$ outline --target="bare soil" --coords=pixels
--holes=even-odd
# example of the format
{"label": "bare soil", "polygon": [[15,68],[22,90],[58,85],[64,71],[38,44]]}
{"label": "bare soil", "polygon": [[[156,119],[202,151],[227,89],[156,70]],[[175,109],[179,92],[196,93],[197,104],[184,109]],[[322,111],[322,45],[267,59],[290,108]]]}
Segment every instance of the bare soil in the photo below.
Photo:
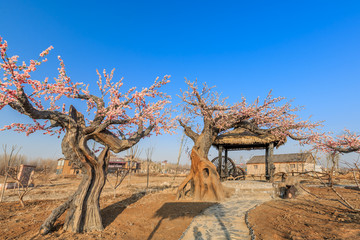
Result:
{"label": "bare soil", "polygon": [[[62,230],[65,214],[57,221],[54,231],[45,237],[38,234],[40,226],[54,208],[58,206],[75,191],[81,178],[61,178],[57,176],[39,176],[36,180],[35,187],[25,198],[26,208],[22,208],[17,200],[17,193],[13,190],[6,190],[5,202],[0,203],[0,239],[130,239],[178,239],[189,225],[194,216],[213,204],[208,202],[193,202],[188,200],[176,201],[175,196],[176,188],[183,181],[185,177],[177,177],[175,181],[171,176],[151,176],[149,190],[145,194],[146,182],[146,176],[128,176],[116,191],[115,195],[110,183],[106,183],[101,198],[101,212],[105,229],[101,232],[78,234],[69,233]],[[313,187],[308,189],[319,198],[317,198],[310,194],[302,195],[295,199],[287,200],[275,200],[264,203],[250,212],[249,221],[258,239],[272,240],[293,239],[360,239],[360,214],[347,208],[338,201],[338,197],[328,188]],[[360,191],[353,189],[336,188],[351,204],[360,209]],[[110,182],[115,180],[110,176]]]}
{"label": "bare soil", "polygon": [[[26,206],[23,209],[18,202],[8,200],[16,200],[15,192],[11,190],[7,194],[6,198],[7,202],[0,203],[0,239],[130,239],[178,239],[182,234],[195,216],[205,209],[213,204],[204,202],[178,201],[175,198],[175,188],[184,178],[177,178],[174,182],[172,177],[152,177],[151,182],[150,189],[152,193],[142,191],[146,185],[146,177],[131,176],[131,180],[125,179],[124,185],[118,190],[115,198],[113,192],[108,183],[105,188],[103,196],[101,198],[101,212],[105,229],[103,232],[96,232],[81,234],[76,234],[65,232],[61,229],[66,215],[64,215],[57,221],[54,232],[46,236],[42,236],[38,234],[39,229],[42,223],[48,216],[54,208],[61,204],[66,199],[55,200],[51,200],[60,194],[69,196],[75,189],[79,179],[60,179],[52,180],[52,187],[40,188],[29,194],[25,202]],[[43,198],[49,200],[39,200],[39,196]],[[28,200],[37,198],[38,200]]]}
{"label": "bare soil", "polygon": [[[309,188],[311,193],[315,194],[318,198],[310,194],[303,195],[295,199],[283,200],[275,200],[267,202],[257,207],[249,213],[249,222],[253,229],[257,239],[261,240],[304,239],[314,240],[317,239],[347,239],[351,240],[360,239],[360,213],[349,209],[339,202],[339,198],[330,188],[318,187]],[[351,204],[360,209],[360,191],[355,189],[335,188]]]}

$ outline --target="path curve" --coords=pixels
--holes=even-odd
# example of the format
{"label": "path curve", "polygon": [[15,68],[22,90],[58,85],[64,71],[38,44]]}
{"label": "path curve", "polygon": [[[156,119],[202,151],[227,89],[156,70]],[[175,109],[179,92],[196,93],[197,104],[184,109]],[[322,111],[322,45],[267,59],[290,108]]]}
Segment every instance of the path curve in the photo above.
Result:
{"label": "path curve", "polygon": [[251,239],[250,233],[245,220],[245,215],[247,211],[253,208],[257,205],[273,199],[275,195],[272,184],[271,183],[256,181],[247,181],[231,181],[223,182],[224,187],[234,188],[235,190],[234,194],[229,198],[224,201],[209,208],[199,215],[195,217],[189,226],[180,238],[180,240],[234,240]]}

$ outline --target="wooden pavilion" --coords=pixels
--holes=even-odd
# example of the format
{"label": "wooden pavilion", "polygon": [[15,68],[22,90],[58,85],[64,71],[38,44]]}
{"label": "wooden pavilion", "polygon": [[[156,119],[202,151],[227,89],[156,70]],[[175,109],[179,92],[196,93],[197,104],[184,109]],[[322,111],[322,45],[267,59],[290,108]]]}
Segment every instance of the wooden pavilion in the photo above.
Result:
{"label": "wooden pavilion", "polygon": [[[271,134],[257,134],[250,131],[244,128],[238,127],[217,137],[213,144],[217,148],[219,152],[218,162],[217,169],[219,174],[222,179],[227,177],[228,169],[228,151],[241,150],[248,150],[265,149],[265,175],[267,180],[272,181],[274,173],[275,167],[273,161],[273,151],[274,147],[278,147],[286,141],[281,141],[281,139]],[[222,161],[224,158],[224,169],[222,169]],[[226,156],[222,157],[224,151]]]}

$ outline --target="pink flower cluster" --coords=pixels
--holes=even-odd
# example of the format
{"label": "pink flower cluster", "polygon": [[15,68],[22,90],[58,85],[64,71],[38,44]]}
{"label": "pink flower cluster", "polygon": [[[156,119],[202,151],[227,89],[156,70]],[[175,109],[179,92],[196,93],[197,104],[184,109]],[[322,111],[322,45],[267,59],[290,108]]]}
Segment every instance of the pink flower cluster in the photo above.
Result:
{"label": "pink flower cluster", "polygon": [[[296,113],[301,108],[291,106],[291,102],[287,102],[282,105],[283,97],[274,98],[271,94],[271,90],[262,103],[258,99],[252,103],[248,103],[244,96],[239,103],[229,104],[226,102],[227,98],[221,98],[221,95],[215,92],[204,83],[202,89],[199,90],[196,82],[191,82],[186,80],[188,87],[187,91],[182,91],[182,96],[180,96],[183,102],[183,114],[177,117],[184,123],[188,125],[195,122],[198,135],[203,131],[205,124],[210,124],[208,127],[225,131],[235,126],[237,123],[247,121],[251,122],[260,129],[264,130],[275,135],[284,141],[288,135],[299,138],[309,139],[312,135],[314,129],[321,125],[321,123],[312,123],[308,120],[301,120]],[[197,121],[195,117],[200,118]]]}
{"label": "pink flower cluster", "polygon": [[[114,83],[112,81],[114,71],[113,69],[109,75],[104,69],[102,76],[97,70],[98,78],[98,84],[101,94],[101,98],[104,102],[105,97],[108,97],[108,105],[103,108],[96,108],[95,114],[97,114],[105,117],[104,124],[119,120],[126,120],[128,126],[141,124],[154,126],[154,132],[159,135],[161,131],[172,133],[172,131],[175,127],[175,123],[174,119],[171,119],[171,115],[169,111],[165,110],[166,105],[170,103],[170,97],[159,90],[161,87],[170,82],[169,80],[170,76],[166,76],[162,79],[157,78],[154,83],[154,84],[147,88],[144,88],[138,92],[136,87],[130,88],[127,92],[123,93],[119,90],[123,85],[123,79]],[[88,111],[96,107],[97,105],[93,99],[92,101],[88,101]],[[121,130],[119,125],[117,130]],[[150,99],[154,99],[156,101],[151,101]],[[132,134],[130,130],[130,135]]]}
{"label": "pink flower cluster", "polygon": [[49,54],[49,53],[53,48],[53,46],[48,47],[47,49],[40,53],[40,57],[43,57]]}
{"label": "pink flower cluster", "polygon": [[360,153],[360,135],[356,133],[353,133],[349,130],[345,129],[343,134],[338,135],[334,137],[331,133],[320,133],[314,134],[314,138],[310,140],[312,141],[311,142],[314,146],[314,148],[321,150],[328,153],[331,152],[336,153],[334,152],[346,153],[355,152]]}
{"label": "pink flower cluster", "polygon": [[[165,76],[162,80],[156,79],[153,85],[148,88],[144,88],[138,92],[135,86],[124,93],[120,91],[123,84],[122,79],[116,82],[112,82],[114,70],[109,74],[104,70],[102,76],[98,71],[98,85],[101,95],[99,96],[91,95],[87,86],[79,82],[72,82],[71,78],[67,75],[64,62],[60,56],[58,58],[60,65],[58,69],[59,74],[55,81],[51,83],[47,77],[42,81],[36,80],[31,78],[31,73],[37,70],[37,67],[48,60],[44,58],[54,48],[51,46],[39,54],[42,61],[34,60],[30,60],[29,65],[24,62],[18,63],[19,56],[7,57],[7,42],[0,37],[0,46],[2,63],[0,63],[0,68],[4,76],[0,81],[0,110],[7,105],[31,117],[31,113],[19,110],[24,108],[24,104],[30,103],[32,108],[38,111],[59,111],[65,115],[66,107],[65,103],[58,103],[62,98],[79,99],[85,101],[87,106],[87,111],[91,114],[91,110],[95,109],[95,119],[102,119],[100,125],[105,127],[110,130],[128,132],[135,130],[134,125],[154,126],[154,133],[159,134],[161,130],[169,133],[174,126],[174,121],[166,109],[166,105],[170,102],[170,97],[158,90],[163,86],[169,82],[169,76]],[[3,127],[0,131],[12,129],[21,132],[26,132],[27,135],[39,130],[43,130],[45,134],[60,134],[64,129],[54,129],[46,128],[47,120],[39,124],[39,120],[34,120],[34,124],[27,124],[15,123]],[[91,120],[87,120],[90,125],[94,122]]]}

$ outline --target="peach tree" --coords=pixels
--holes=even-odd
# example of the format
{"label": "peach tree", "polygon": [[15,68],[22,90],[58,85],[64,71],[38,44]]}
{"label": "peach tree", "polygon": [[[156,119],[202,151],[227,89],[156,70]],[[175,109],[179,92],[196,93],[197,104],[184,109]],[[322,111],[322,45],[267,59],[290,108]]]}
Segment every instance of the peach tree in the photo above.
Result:
{"label": "peach tree", "polygon": [[202,200],[222,200],[224,197],[224,192],[215,166],[209,161],[208,156],[209,151],[214,141],[219,135],[232,129],[240,127],[257,134],[273,134],[282,141],[289,137],[295,140],[306,142],[312,138],[313,132],[320,124],[319,122],[312,123],[310,120],[301,120],[297,114],[296,114],[301,108],[292,106],[291,102],[285,102],[283,97],[274,98],[270,92],[262,103],[258,99],[250,103],[243,97],[241,101],[233,104],[226,103],[227,98],[224,98],[205,84],[201,87],[197,86],[197,82],[192,82],[185,80],[188,86],[187,90],[181,92],[180,97],[182,101],[182,114],[176,118],[183,128],[185,133],[194,143],[191,152],[191,169],[190,173],[178,189],[178,198],[182,197],[185,192],[184,190],[188,183],[191,182],[191,191],[195,199]]}
{"label": "peach tree", "polygon": [[[45,134],[58,135],[62,137],[61,147],[63,155],[73,163],[81,167],[83,174],[82,180],[77,190],[65,203],[53,210],[51,214],[41,226],[41,233],[45,234],[49,232],[58,218],[67,210],[67,215],[64,225],[65,230],[75,232],[86,232],[96,230],[103,230],[103,226],[100,211],[99,198],[105,183],[110,152],[119,153],[135,145],[143,138],[153,133],[158,134],[165,132],[171,132],[172,122],[166,106],[170,101],[170,96],[160,91],[161,87],[169,82],[169,75],[161,79],[157,78],[151,86],[138,90],[134,87],[122,93],[123,80],[112,82],[114,70],[109,74],[104,70],[102,74],[97,71],[98,78],[96,90],[96,94],[91,93],[88,85],[78,82],[73,82],[66,72],[64,61],[59,57],[60,64],[58,76],[52,81],[47,78],[41,81],[31,78],[32,73],[43,63],[47,61],[46,56],[53,47],[52,46],[42,52],[37,60],[32,60],[28,63],[20,62],[18,56],[8,56],[8,43],[0,38],[1,59],[0,68],[3,76],[0,80],[0,110],[7,106],[16,111],[33,119],[31,123],[19,123],[15,122],[2,128],[1,130],[13,130],[30,134],[41,130]],[[95,141],[103,146],[101,151],[98,155],[88,145],[90,141]],[[74,107],[75,103],[81,105],[83,112],[88,111],[86,117]]]}

